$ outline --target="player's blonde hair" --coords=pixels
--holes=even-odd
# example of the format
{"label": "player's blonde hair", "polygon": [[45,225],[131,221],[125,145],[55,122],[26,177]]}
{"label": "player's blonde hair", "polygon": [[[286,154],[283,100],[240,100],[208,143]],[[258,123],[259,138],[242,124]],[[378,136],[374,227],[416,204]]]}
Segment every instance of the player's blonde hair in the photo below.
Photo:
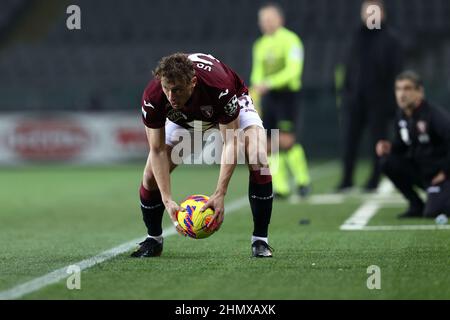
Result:
{"label": "player's blonde hair", "polygon": [[178,80],[182,80],[186,83],[190,83],[190,82],[195,75],[194,65],[187,55],[183,53],[176,53],[171,55],[163,57],[158,63],[156,68],[153,72],[154,76],[159,79],[164,78],[171,82]]}

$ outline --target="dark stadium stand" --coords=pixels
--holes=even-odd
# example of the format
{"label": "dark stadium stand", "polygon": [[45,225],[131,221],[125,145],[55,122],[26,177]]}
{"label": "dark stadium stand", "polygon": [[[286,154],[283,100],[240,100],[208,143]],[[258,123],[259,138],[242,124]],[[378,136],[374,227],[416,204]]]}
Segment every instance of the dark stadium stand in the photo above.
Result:
{"label": "dark stadium stand", "polygon": [[[142,87],[150,75],[150,70],[162,55],[175,51],[206,51],[215,55],[231,65],[247,80],[251,64],[251,44],[258,34],[256,22],[256,7],[265,1],[225,0],[201,0],[193,2],[184,0],[157,1],[136,0],[131,3],[119,0],[73,1],[82,8],[82,31],[68,31],[65,25],[67,16],[63,11],[45,37],[39,44],[15,43],[0,52],[0,81],[3,91],[24,83],[42,89],[72,87],[78,85],[89,96],[90,91],[97,92],[100,85],[102,92],[117,92],[114,88],[118,86],[130,87],[124,92],[134,92],[133,87]],[[285,0],[279,2],[284,6],[289,27],[298,32],[304,40],[306,51],[304,82],[307,88],[328,88],[333,85],[334,66],[343,58],[350,35],[359,22],[359,0],[334,1],[330,0]],[[389,21],[406,35],[405,42],[412,38],[412,52],[422,46],[421,39],[432,39],[432,34],[450,37],[450,6],[447,0],[399,0],[387,2]],[[445,45],[429,53],[419,54],[421,61],[415,61],[415,65],[423,67],[425,78],[432,80],[435,70],[434,66],[440,55],[445,57]],[[49,95],[26,107],[31,109],[50,108],[72,108],[75,104],[69,96],[61,106],[58,98]],[[0,17],[7,17],[24,1],[10,0],[4,2],[6,10],[2,10]],[[107,108],[128,108],[118,97],[104,97],[111,102],[102,104]],[[1,109],[14,107],[14,95],[8,105],[2,104]],[[75,109],[90,108],[83,103],[89,98],[77,99],[84,104]]]}
{"label": "dark stadium stand", "polygon": [[22,9],[24,5],[27,1],[25,0],[2,0],[1,4],[0,17],[0,32],[1,32],[10,25],[13,20],[16,16],[17,13]]}

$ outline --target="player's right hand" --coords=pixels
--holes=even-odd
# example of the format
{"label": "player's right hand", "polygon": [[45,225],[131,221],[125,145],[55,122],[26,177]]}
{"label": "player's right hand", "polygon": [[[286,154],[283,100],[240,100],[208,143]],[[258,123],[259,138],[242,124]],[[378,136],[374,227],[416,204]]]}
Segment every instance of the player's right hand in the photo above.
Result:
{"label": "player's right hand", "polygon": [[203,212],[209,208],[211,208],[214,212],[214,214],[211,219],[206,228],[208,230],[211,232],[218,231],[224,219],[224,195],[215,193],[216,194],[212,195],[202,208],[201,207],[200,212]]}
{"label": "player's right hand", "polygon": [[185,210],[186,209],[178,205],[175,201],[171,200],[170,200],[165,203],[165,207],[178,233],[184,236],[188,236],[185,230],[180,226],[179,227],[178,218],[178,212],[184,212]]}
{"label": "player's right hand", "polygon": [[386,140],[380,140],[376,145],[376,154],[380,157],[390,154],[392,146],[390,142]]}

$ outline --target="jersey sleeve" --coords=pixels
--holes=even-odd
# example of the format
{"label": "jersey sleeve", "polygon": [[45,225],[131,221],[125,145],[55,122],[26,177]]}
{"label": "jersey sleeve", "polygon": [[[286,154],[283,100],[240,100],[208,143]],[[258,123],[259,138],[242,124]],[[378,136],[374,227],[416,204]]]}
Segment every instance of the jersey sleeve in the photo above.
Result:
{"label": "jersey sleeve", "polygon": [[165,107],[161,105],[157,96],[150,90],[146,89],[143,94],[141,102],[142,119],[145,126],[151,128],[155,129],[165,127],[166,117]]}
{"label": "jersey sleeve", "polygon": [[220,124],[227,124],[233,121],[238,117],[240,110],[238,100],[238,96],[247,92],[246,86],[237,74],[225,64],[219,63],[221,67],[218,72],[214,75],[214,83],[211,88],[214,96],[217,100],[216,104],[219,109],[219,116],[218,120]]}
{"label": "jersey sleeve", "polygon": [[237,96],[234,91],[230,99],[223,99],[228,102],[226,102],[221,106],[221,110],[219,118],[219,123],[222,124],[227,124],[233,121],[238,117],[240,110],[240,109]]}

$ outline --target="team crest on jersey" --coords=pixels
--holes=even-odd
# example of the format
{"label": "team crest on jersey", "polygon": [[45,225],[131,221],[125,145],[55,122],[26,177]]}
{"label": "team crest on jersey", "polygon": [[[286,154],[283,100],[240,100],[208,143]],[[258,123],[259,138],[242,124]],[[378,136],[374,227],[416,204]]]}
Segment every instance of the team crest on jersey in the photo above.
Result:
{"label": "team crest on jersey", "polygon": [[182,119],[187,120],[187,116],[182,113],[182,112],[178,110],[173,109],[168,112],[167,117],[170,121],[175,122],[176,122]]}
{"label": "team crest on jersey", "polygon": [[213,106],[209,105],[205,106],[200,106],[201,113],[207,118],[211,118],[213,115],[214,109],[213,111]]}
{"label": "team crest on jersey", "polygon": [[419,133],[418,138],[419,142],[425,144],[430,142],[430,138],[427,132],[427,124],[425,121],[421,120],[417,122],[417,129]]}
{"label": "team crest on jersey", "polygon": [[419,132],[419,133],[423,134],[426,133],[427,129],[427,125],[425,121],[421,120],[417,122],[417,128]]}
{"label": "team crest on jersey", "polygon": [[230,100],[228,103],[224,108],[225,113],[227,116],[231,116],[235,113],[238,108],[239,104],[238,103],[238,99],[235,94]]}

